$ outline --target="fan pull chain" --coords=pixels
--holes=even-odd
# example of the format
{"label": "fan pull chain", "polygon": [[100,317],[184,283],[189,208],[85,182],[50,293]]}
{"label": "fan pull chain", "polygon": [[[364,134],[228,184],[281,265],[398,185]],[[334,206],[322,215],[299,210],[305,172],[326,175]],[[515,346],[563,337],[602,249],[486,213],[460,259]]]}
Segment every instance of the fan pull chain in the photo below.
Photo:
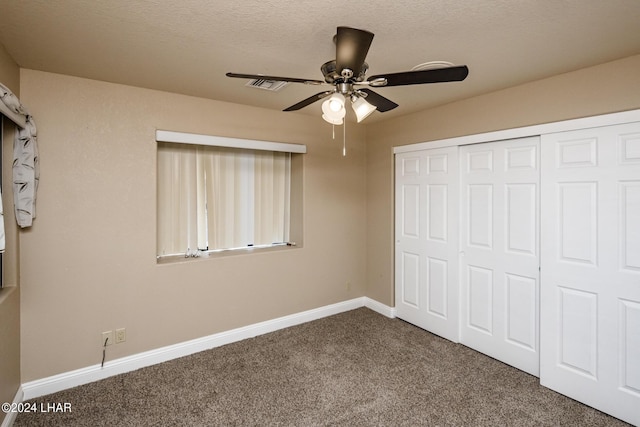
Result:
{"label": "fan pull chain", "polygon": [[335,126],[336,125],[332,124],[332,136],[335,141]]}
{"label": "fan pull chain", "polygon": [[346,158],[346,117],[343,123],[343,151],[342,153],[344,158],[345,156]]}

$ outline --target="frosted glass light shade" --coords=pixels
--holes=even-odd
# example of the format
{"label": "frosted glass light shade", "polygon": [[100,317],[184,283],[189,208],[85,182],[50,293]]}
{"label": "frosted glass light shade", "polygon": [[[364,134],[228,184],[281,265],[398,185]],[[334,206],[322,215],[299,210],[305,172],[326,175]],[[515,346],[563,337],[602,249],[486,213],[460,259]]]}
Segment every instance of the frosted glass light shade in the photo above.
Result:
{"label": "frosted glass light shade", "polygon": [[334,125],[342,125],[343,123],[343,119],[341,118],[332,118],[328,116],[325,114],[323,114],[322,117],[325,121]]}
{"label": "frosted glass light shade", "polygon": [[377,107],[369,103],[362,97],[358,97],[353,103],[352,101],[352,107],[356,115],[358,124],[367,117],[374,111],[378,108]]}
{"label": "frosted glass light shade", "polygon": [[332,94],[328,100],[326,101],[328,109],[333,112],[337,113],[338,112],[344,108],[345,101],[345,97],[341,94],[337,92],[333,94]]}
{"label": "frosted glass light shade", "polygon": [[332,124],[342,124],[346,113],[344,106],[345,99],[343,95],[339,93],[334,93],[331,97],[323,102],[322,106],[323,116],[322,116],[324,120]]}

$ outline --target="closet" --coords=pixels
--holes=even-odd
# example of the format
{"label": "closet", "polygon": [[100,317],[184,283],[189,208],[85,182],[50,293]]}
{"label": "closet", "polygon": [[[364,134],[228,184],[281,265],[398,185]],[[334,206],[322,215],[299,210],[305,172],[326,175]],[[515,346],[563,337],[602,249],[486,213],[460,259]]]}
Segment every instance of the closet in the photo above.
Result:
{"label": "closet", "polygon": [[640,311],[640,111],[636,111],[395,148],[395,303],[398,317],[452,341],[458,342],[538,377],[541,384],[626,421],[640,425]]}

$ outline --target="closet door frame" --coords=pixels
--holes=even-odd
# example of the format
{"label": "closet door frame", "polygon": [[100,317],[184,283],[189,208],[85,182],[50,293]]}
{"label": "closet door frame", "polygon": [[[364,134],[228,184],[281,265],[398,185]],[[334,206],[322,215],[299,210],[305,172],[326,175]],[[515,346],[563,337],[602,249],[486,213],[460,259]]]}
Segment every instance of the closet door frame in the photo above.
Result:
{"label": "closet door frame", "polygon": [[481,143],[492,142],[503,140],[538,136],[546,134],[597,127],[629,123],[640,121],[640,109],[595,116],[516,128],[444,139],[399,146],[393,147],[393,154],[447,147]]}

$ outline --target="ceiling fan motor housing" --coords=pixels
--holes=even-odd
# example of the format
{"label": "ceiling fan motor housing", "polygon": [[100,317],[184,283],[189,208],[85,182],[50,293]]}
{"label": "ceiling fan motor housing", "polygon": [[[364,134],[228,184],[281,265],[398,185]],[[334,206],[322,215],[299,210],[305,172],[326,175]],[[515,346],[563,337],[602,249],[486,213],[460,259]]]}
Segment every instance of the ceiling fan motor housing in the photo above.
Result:
{"label": "ceiling fan motor housing", "polygon": [[[322,72],[326,82],[330,84],[334,84],[338,81],[344,81],[345,77],[339,73],[336,68],[336,60],[331,60],[324,63],[321,67]],[[369,67],[365,61],[362,66],[360,74],[357,76],[352,76],[348,79],[352,81],[359,82],[364,81],[366,77],[365,75]]]}
{"label": "ceiling fan motor housing", "polygon": [[336,84],[336,91],[344,95],[350,95],[353,91],[353,84],[348,82],[342,82]]}

